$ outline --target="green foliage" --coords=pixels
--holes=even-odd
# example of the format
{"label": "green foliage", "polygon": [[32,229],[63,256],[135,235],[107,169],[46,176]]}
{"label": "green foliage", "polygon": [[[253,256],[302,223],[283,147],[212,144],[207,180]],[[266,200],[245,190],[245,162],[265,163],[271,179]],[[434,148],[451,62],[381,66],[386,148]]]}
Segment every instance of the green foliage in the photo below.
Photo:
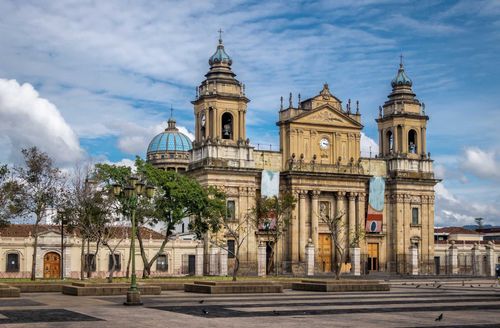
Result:
{"label": "green foliage", "polygon": [[21,187],[17,181],[12,178],[11,173],[7,165],[2,165],[0,168],[0,226],[4,226],[9,224],[11,219],[16,216],[22,213],[23,207],[23,202],[22,191]]}
{"label": "green foliage", "polygon": [[193,213],[194,217],[190,224],[190,230],[194,232],[199,240],[204,234],[209,231],[216,233],[220,231],[223,227],[226,214],[226,197],[225,193],[211,186],[205,189],[204,188],[203,202],[199,204],[201,205],[197,213]]}

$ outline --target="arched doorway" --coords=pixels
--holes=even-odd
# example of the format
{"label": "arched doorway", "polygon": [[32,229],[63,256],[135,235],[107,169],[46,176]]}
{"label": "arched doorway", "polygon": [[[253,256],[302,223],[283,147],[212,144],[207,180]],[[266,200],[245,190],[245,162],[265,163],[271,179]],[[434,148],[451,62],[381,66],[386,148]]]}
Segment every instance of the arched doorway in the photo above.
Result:
{"label": "arched doorway", "polygon": [[55,279],[60,278],[60,255],[57,253],[53,252],[49,252],[45,254],[44,259],[44,278],[50,278]]}

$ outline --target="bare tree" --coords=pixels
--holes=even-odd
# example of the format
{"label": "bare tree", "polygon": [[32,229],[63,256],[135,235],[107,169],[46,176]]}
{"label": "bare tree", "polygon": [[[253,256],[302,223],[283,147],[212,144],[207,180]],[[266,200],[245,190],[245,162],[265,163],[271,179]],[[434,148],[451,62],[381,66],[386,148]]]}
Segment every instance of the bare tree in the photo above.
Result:
{"label": "bare tree", "polygon": [[266,273],[268,274],[276,269],[274,264],[277,257],[276,250],[276,246],[286,230],[291,218],[291,214],[297,201],[291,193],[285,193],[277,197],[256,197],[256,205],[250,212],[257,229],[260,232],[264,232],[268,239],[271,252],[268,261],[266,268]]}
{"label": "bare tree", "polygon": [[[341,211],[337,215],[331,216],[327,214],[319,218],[327,225],[330,236],[331,244],[331,267],[336,279],[340,279],[342,264],[347,262],[348,247],[359,247],[359,243],[364,237],[364,230],[360,227],[348,233],[348,226],[343,222],[343,218],[346,212]],[[349,245],[347,245],[347,240],[349,240]]]}
{"label": "bare tree", "polygon": [[31,280],[35,280],[36,276],[36,264],[38,243],[39,223],[48,215],[49,210],[57,208],[59,203],[63,198],[65,178],[59,169],[55,167],[53,161],[46,153],[42,152],[35,147],[27,149],[23,149],[22,153],[24,157],[24,166],[16,166],[14,169],[16,176],[16,180],[19,185],[19,193],[23,200],[20,212],[26,217],[34,217],[35,221],[31,232],[34,239],[33,246],[33,256],[31,272]]}

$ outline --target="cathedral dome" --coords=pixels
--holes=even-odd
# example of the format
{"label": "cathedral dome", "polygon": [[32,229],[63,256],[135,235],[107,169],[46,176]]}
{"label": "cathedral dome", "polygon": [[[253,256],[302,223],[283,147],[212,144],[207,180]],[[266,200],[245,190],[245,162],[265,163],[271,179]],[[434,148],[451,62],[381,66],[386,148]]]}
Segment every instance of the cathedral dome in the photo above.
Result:
{"label": "cathedral dome", "polygon": [[191,150],[192,146],[191,140],[187,136],[180,132],[178,130],[175,126],[175,120],[170,119],[168,123],[169,125],[167,129],[163,132],[155,136],[150,143],[148,147],[147,153],[164,152],[187,152]]}
{"label": "cathedral dome", "polygon": [[230,66],[232,64],[232,60],[226,52],[225,53],[224,46],[222,40],[223,39],[219,39],[219,44],[218,44],[216,52],[209,58],[209,62],[210,66],[216,65],[219,64],[225,64]]}
{"label": "cathedral dome", "polygon": [[412,82],[405,72],[404,69],[402,61],[401,60],[400,66],[398,70],[398,72],[395,78],[392,80],[391,84],[393,88],[397,86],[407,86],[411,87],[412,86]]}

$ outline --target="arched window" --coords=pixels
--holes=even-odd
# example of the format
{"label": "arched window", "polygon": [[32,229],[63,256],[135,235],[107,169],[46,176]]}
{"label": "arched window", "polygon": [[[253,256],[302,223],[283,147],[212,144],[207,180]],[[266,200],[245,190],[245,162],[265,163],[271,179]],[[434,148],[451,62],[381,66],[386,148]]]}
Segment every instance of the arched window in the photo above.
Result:
{"label": "arched window", "polygon": [[226,112],[222,116],[221,123],[222,131],[222,139],[233,139],[233,118],[231,114]]}
{"label": "arched window", "polygon": [[388,148],[387,148],[389,153],[392,153],[394,150],[393,138],[393,134],[391,130],[388,130],[386,134],[386,137]]}
{"label": "arched window", "polygon": [[415,130],[411,129],[408,133],[408,149],[409,153],[411,153],[416,154],[418,150],[417,149],[417,133]]}

